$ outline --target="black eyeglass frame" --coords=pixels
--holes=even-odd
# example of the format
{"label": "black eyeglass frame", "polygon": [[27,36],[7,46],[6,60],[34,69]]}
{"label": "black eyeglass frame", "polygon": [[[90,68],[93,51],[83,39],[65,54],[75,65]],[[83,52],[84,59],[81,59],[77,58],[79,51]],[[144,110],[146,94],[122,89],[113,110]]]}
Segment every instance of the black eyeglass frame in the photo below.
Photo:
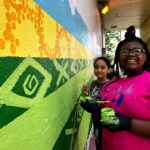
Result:
{"label": "black eyeglass frame", "polygon": [[[132,52],[132,54],[136,55],[136,56],[141,55],[142,53],[145,53],[145,50],[143,48],[134,48],[134,49],[121,49],[119,53],[121,56],[128,56]],[[127,52],[123,54],[122,52],[124,51],[124,52]],[[136,51],[139,53],[136,53]],[[138,51],[137,51],[138,50]]]}

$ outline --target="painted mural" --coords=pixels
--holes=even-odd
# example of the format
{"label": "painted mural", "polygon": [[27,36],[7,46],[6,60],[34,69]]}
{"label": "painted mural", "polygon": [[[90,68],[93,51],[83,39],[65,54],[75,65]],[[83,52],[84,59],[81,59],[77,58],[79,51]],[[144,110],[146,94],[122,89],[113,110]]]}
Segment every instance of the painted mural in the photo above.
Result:
{"label": "painted mural", "polygon": [[[101,54],[100,50],[101,46],[100,39],[100,35],[99,16],[96,10],[96,3],[92,0],[84,0],[81,2],[77,0],[19,0],[0,0],[0,142],[1,140],[0,150],[61,150],[59,149],[68,150],[83,150],[89,130],[90,124],[90,114],[84,111],[79,105],[82,85],[85,83],[89,84],[93,77],[93,72],[92,61],[94,57]],[[89,10],[88,13],[84,10],[86,5]]]}

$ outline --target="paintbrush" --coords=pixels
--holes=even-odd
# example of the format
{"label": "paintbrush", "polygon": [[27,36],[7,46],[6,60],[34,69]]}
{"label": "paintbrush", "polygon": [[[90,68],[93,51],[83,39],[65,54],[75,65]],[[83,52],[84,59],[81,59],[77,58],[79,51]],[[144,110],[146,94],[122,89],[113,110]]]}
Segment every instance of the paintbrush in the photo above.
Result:
{"label": "paintbrush", "polygon": [[[89,103],[94,104],[98,103],[96,104],[103,104],[111,102],[109,101],[89,101]],[[80,104],[81,102],[80,100],[79,102],[75,102],[75,104]]]}

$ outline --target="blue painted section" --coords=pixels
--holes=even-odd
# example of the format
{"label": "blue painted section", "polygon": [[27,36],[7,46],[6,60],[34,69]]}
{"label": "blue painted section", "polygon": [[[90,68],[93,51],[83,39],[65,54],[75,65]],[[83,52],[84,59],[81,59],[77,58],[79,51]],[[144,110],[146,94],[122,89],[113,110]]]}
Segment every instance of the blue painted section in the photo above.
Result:
{"label": "blue painted section", "polygon": [[84,22],[81,17],[79,13],[76,11],[75,15],[72,15],[71,12],[71,8],[70,8],[68,0],[33,0],[46,12],[55,20],[61,25],[73,36],[82,44],[89,49],[92,49],[90,41],[90,35],[85,23]]}
{"label": "blue painted section", "polygon": [[123,100],[124,96],[124,94],[121,94],[118,100],[117,101],[116,105],[118,108],[121,104]]}

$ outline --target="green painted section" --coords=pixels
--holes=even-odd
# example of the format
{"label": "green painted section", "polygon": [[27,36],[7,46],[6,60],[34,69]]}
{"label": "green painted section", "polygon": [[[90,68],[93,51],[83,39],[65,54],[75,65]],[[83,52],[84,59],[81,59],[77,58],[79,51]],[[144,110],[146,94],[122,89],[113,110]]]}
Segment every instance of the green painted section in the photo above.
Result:
{"label": "green painted section", "polygon": [[5,83],[5,82],[18,66],[22,61],[24,58],[14,57],[0,57],[0,71],[1,69],[0,74],[0,86]]}
{"label": "green painted section", "polygon": [[[47,58],[41,58],[43,59],[38,58],[34,58],[33,60],[35,63],[39,63],[41,65],[42,69],[49,73],[52,77],[50,84],[47,88],[47,90],[45,94],[45,97],[51,93],[56,90],[71,78],[77,74],[80,71],[84,69],[91,64],[91,60],[65,59],[57,59],[51,60]],[[19,80],[25,80],[20,76],[27,75],[28,71],[30,71],[33,75],[37,75],[33,72],[37,71],[36,72],[38,75],[38,77],[40,73],[42,76],[42,72],[36,68],[36,64],[34,67],[33,65],[30,66],[30,62],[32,64],[32,61],[30,61],[27,65],[29,58],[11,57],[0,57],[0,66],[1,70],[0,75],[0,86],[3,85],[8,78],[11,78],[12,73],[17,73],[19,68],[22,67],[23,71],[18,74]],[[20,92],[21,84],[19,81],[18,82],[14,90],[18,95]],[[24,96],[29,96],[24,94]],[[29,67],[29,70],[26,70],[28,69]],[[39,80],[38,80],[39,82],[41,81]],[[25,68],[24,66],[25,64]],[[17,91],[18,89],[18,93]]]}
{"label": "green painted section", "polygon": [[88,137],[89,131],[91,128],[88,128],[92,126],[90,126],[91,120],[91,114],[85,111],[84,112],[84,113],[82,117],[82,120],[80,126],[78,130],[78,134],[77,139],[75,145],[73,149],[76,150],[84,150],[84,147]]}
{"label": "green painted section", "polygon": [[29,68],[25,68],[27,69],[23,72],[22,76],[21,74],[17,82],[13,88],[12,87],[12,92],[13,92],[19,95],[26,97],[34,98],[36,95],[40,87],[44,81],[45,77],[37,70],[35,70],[37,69],[30,66],[27,67]]}
{"label": "green painted section", "polygon": [[83,148],[85,145],[87,138],[87,136],[89,132],[91,126],[90,125],[91,119],[90,115],[92,115],[88,113],[81,108],[80,105],[76,105],[73,110],[66,124],[61,132],[61,133],[55,144],[53,148],[55,150],[59,150],[61,146],[65,150],[73,150],[71,149],[81,150],[79,149],[83,150]]}
{"label": "green painted section", "polygon": [[[89,129],[90,119],[90,114],[83,111],[79,105],[75,105],[75,102],[79,101],[81,90],[83,83],[87,83],[92,79],[93,71],[93,67],[87,60],[86,68],[83,67],[86,60],[55,60],[51,61],[47,59],[41,60],[38,58],[25,58],[27,59],[20,58],[16,58],[19,59],[20,64],[14,63],[14,67],[12,64],[13,71],[11,68],[6,74],[6,78],[1,78],[0,97],[0,103],[3,109],[0,109],[1,113],[0,113],[3,123],[0,130],[0,140],[2,144],[0,146],[0,150],[43,150],[60,149],[60,147],[57,147],[57,143],[62,143],[66,141],[67,145],[71,148],[76,146],[77,150],[83,148],[86,140]],[[5,59],[3,57],[2,62],[0,58],[0,65],[4,67],[3,60]],[[2,114],[7,111],[6,115]],[[10,58],[5,58],[6,59],[10,60]],[[7,116],[10,114],[11,117]]]}
{"label": "green painted section", "polygon": [[1,128],[6,125],[10,122],[12,121],[22,114],[27,110],[28,110],[28,109],[16,107],[7,106],[5,105],[1,105],[0,108],[0,128]]}

